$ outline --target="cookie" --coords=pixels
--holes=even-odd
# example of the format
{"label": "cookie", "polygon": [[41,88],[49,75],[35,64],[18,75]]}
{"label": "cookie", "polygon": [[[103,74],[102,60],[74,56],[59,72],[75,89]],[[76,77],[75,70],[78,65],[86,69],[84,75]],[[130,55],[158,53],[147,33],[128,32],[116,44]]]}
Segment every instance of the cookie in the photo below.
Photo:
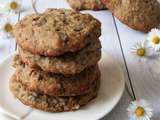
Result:
{"label": "cookie", "polygon": [[21,83],[28,89],[31,91],[33,91],[38,93],[45,94],[52,96],[74,96],[89,93],[91,90],[91,86],[93,86],[97,80],[98,79],[100,78],[100,72],[98,66],[95,66],[97,65],[88,68],[81,72],[81,73],[73,75],[69,75],[65,76],[61,74],[58,74],[48,73],[41,70],[35,69],[33,69],[22,63],[21,62],[18,57],[19,56],[16,56],[15,63],[16,73],[12,76],[16,76],[16,80]]}
{"label": "cookie", "polygon": [[16,39],[17,43],[21,48],[34,54],[42,55],[47,56],[58,56],[63,54],[67,52],[75,52],[81,49],[91,42],[95,39],[98,39],[101,34],[101,23],[96,19],[90,15],[88,14],[83,14],[79,12],[73,11],[75,10],[61,9],[49,9],[45,12],[40,14],[32,14],[27,16],[18,22],[14,27],[14,28],[13,32]]}
{"label": "cookie", "polygon": [[67,0],[69,4],[73,9],[78,10],[97,10],[106,9],[105,5],[100,1],[102,0]]}
{"label": "cookie", "polygon": [[40,68],[44,71],[48,72],[66,74],[74,74],[79,73],[85,69],[87,67],[94,65],[100,60],[101,56],[101,46],[100,41],[96,40],[94,40],[94,41],[78,52],[74,53],[66,53],[65,55],[54,57],[48,57],[37,55],[35,55],[31,53],[21,49],[19,49],[19,53],[22,59],[22,61],[28,65],[33,68]]}
{"label": "cookie", "polygon": [[97,94],[99,86],[99,80],[97,80],[97,83],[92,87],[92,91],[89,93],[84,95],[71,97],[59,97],[49,96],[41,94],[37,94],[37,93],[26,90],[26,88],[20,83],[16,81],[16,76],[15,78],[14,76],[10,82],[10,89],[11,91],[14,95],[17,98],[24,104],[31,107],[39,109],[45,111],[54,112],[58,112],[71,111],[80,109],[80,107],[86,105],[86,104],[97,96]]}
{"label": "cookie", "polygon": [[132,28],[136,30],[137,30],[141,31],[146,32],[150,31],[151,29],[159,26],[160,24],[160,3],[156,0],[102,0],[103,3],[106,4],[107,8],[122,22]]}

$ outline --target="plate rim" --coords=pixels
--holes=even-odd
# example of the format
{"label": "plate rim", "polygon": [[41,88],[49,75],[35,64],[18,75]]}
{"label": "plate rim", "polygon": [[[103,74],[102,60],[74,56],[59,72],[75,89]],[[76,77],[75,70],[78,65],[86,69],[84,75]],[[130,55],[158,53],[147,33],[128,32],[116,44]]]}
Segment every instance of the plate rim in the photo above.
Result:
{"label": "plate rim", "polygon": [[121,74],[122,79],[120,80],[124,83],[122,83],[123,85],[122,86],[122,90],[120,94],[119,93],[119,98],[117,99],[116,104],[113,105],[110,109],[111,110],[107,110],[109,111],[105,113],[101,116],[103,117],[96,118],[96,120],[100,119],[104,117],[114,110],[114,109],[120,101],[124,93],[125,89],[125,80],[123,68],[121,67],[119,62],[117,62],[117,61],[112,55],[107,52],[106,53],[104,49],[102,49],[102,54],[105,54],[107,56],[108,54],[109,58],[111,58],[113,61],[115,65],[116,63],[116,65],[119,70]]}

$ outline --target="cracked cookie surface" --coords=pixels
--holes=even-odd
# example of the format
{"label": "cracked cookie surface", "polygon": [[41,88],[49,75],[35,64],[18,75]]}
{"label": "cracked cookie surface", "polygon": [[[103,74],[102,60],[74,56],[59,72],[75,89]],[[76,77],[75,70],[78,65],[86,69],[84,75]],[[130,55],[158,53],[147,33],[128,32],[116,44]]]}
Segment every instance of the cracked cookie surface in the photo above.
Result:
{"label": "cracked cookie surface", "polygon": [[75,52],[83,48],[84,47],[94,39],[98,39],[101,34],[101,23],[96,19],[92,16],[88,14],[83,14],[79,12],[73,10],[63,9],[49,9],[44,12],[45,13],[37,14],[32,14],[25,17],[16,24],[13,31],[15,37],[18,45],[23,49],[32,53],[33,54],[35,54],[47,56],[58,56],[63,54],[67,52]]}
{"label": "cracked cookie surface", "polygon": [[100,1],[102,0],[67,0],[69,4],[73,9],[78,10],[97,10],[106,9],[105,5]]}
{"label": "cracked cookie surface", "polygon": [[86,104],[97,96],[98,88],[99,90],[100,80],[97,80],[97,83],[92,87],[92,91],[89,93],[84,95],[71,97],[59,97],[49,96],[41,94],[38,94],[34,92],[29,91],[20,83],[16,81],[16,77],[13,76],[11,80],[10,81],[10,89],[14,96],[17,98],[24,104],[31,107],[45,111],[53,112],[57,112],[72,111],[80,109],[80,107],[86,105]]}
{"label": "cracked cookie surface", "polygon": [[143,32],[147,32],[154,28],[158,27],[160,24],[160,3],[156,0],[101,0],[114,15],[122,22],[132,28],[136,30],[143,31]]}
{"label": "cracked cookie surface", "polygon": [[49,57],[37,55],[35,55],[31,53],[21,49],[19,49],[19,53],[21,57],[22,61],[28,65],[33,68],[40,68],[44,71],[48,72],[66,74],[74,74],[79,73],[82,71],[86,68],[96,64],[99,61],[101,57],[101,45],[99,40],[95,40],[92,42],[84,48],[79,51],[75,53],[66,53],[65,55],[54,57]]}
{"label": "cracked cookie surface", "polygon": [[73,96],[85,94],[89,93],[91,90],[92,86],[94,86],[97,81],[100,77],[100,72],[98,66],[96,65],[90,67],[85,69],[85,70],[78,74],[71,75],[67,75],[65,76],[61,74],[56,74],[45,72],[41,70],[37,69],[33,69],[22,63],[18,55],[16,55],[14,60],[15,60],[14,66],[16,69],[16,71],[14,75],[17,78],[15,79],[28,89],[37,93],[46,94],[52,96]]}

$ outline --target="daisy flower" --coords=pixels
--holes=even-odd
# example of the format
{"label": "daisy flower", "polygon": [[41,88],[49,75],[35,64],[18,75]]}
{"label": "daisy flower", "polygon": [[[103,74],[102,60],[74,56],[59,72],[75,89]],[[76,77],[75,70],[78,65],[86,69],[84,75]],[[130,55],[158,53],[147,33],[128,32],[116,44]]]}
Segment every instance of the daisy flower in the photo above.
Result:
{"label": "daisy flower", "polygon": [[13,34],[13,27],[14,23],[11,21],[10,21],[8,17],[3,17],[0,22],[0,36],[3,38],[8,38],[13,36],[12,32]]}
{"label": "daisy flower", "polygon": [[9,10],[9,12],[14,13],[18,13],[21,9],[22,4],[21,6],[22,2],[22,0],[9,0],[5,3],[5,8],[6,6],[7,10]]}
{"label": "daisy flower", "polygon": [[127,109],[129,119],[132,120],[150,120],[153,115],[153,113],[152,109],[150,105],[147,101],[143,100],[138,100],[140,101],[132,101]]}
{"label": "daisy flower", "polygon": [[160,49],[160,30],[158,29],[152,29],[151,32],[150,31],[147,38],[147,42],[150,47],[154,48],[155,51],[159,51]]}
{"label": "daisy flower", "polygon": [[145,61],[149,58],[154,55],[153,49],[151,47],[147,46],[145,42],[137,42],[132,48],[131,50],[133,51],[131,51],[136,58],[138,58],[139,61]]}

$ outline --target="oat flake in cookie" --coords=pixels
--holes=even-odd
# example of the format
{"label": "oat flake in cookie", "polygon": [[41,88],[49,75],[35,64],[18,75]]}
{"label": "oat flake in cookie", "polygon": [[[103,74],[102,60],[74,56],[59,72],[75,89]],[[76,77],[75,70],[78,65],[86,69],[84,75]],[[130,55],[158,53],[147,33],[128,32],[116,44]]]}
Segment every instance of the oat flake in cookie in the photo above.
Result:
{"label": "oat flake in cookie", "polygon": [[58,56],[63,54],[67,52],[75,52],[81,49],[91,42],[95,39],[98,39],[101,34],[101,23],[96,19],[90,15],[88,14],[84,14],[77,12],[73,10],[63,9],[49,9],[44,12],[45,13],[37,14],[32,14],[25,17],[17,23],[14,27],[14,35],[16,39],[18,45],[25,50],[30,52],[33,54],[37,54],[47,56]]}
{"label": "oat flake in cookie", "polygon": [[79,51],[75,53],[66,53],[65,55],[53,57],[48,57],[37,55],[31,54],[31,53],[21,49],[19,49],[19,53],[21,57],[22,61],[28,65],[33,68],[40,68],[44,71],[48,72],[66,74],[75,74],[79,73],[85,69],[86,68],[96,64],[100,60],[101,56],[101,45],[99,40],[95,40],[88,45]]}
{"label": "oat flake in cookie", "polygon": [[28,91],[22,84],[16,81],[16,77],[12,77],[12,80],[10,80],[10,89],[11,91],[15,96],[17,98],[24,104],[31,107],[39,109],[45,111],[54,112],[58,112],[71,111],[80,109],[80,107],[86,105],[86,104],[97,96],[97,92],[98,92],[100,82],[98,79],[97,82],[94,87],[93,85],[92,87],[92,91],[88,94],[79,96],[71,97],[59,97],[49,96],[41,94],[36,94],[38,93]]}
{"label": "oat flake in cookie", "polygon": [[106,9],[105,5],[100,1],[102,0],[67,0],[69,4],[73,9],[78,10],[97,10]]}

